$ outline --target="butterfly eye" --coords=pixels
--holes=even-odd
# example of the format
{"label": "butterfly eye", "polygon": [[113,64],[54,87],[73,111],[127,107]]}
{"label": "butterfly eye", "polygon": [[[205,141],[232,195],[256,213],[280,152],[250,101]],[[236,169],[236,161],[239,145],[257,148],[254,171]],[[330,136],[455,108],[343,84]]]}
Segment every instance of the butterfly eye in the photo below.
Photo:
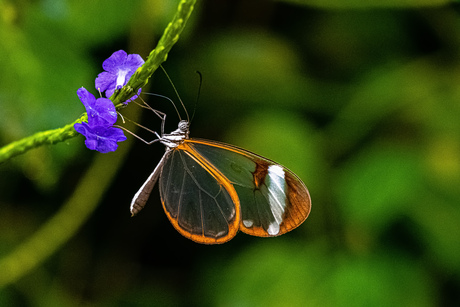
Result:
{"label": "butterfly eye", "polygon": [[189,122],[185,120],[181,120],[183,121],[180,121],[178,126],[179,130],[184,131],[182,132],[188,131],[189,127]]}

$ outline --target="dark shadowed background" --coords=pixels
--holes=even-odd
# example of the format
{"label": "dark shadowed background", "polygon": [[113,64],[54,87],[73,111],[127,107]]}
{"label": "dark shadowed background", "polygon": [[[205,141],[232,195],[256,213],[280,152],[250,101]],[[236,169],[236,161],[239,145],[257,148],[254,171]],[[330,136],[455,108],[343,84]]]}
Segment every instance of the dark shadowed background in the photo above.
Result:
{"label": "dark shadowed background", "polygon": [[[311,191],[312,211],[304,225],[278,238],[259,238],[240,233],[226,245],[204,246],[182,237],[166,219],[156,187],[145,209],[132,219],[128,210],[131,198],[159,161],[165,149],[161,144],[146,145],[130,136],[115,153],[102,154],[86,149],[82,135],[59,144],[40,147],[0,164],[0,263],[44,227],[72,196],[83,206],[92,189],[103,189],[103,195],[84,223],[45,260],[0,290],[0,306],[459,306],[460,302],[460,20],[458,5],[441,1],[384,1],[233,1],[199,1],[183,33],[164,65],[189,112],[194,114],[190,136],[216,140],[244,147],[285,165],[301,177]],[[102,61],[119,49],[147,57],[175,12],[178,1],[155,0],[131,1],[114,0],[8,1],[0,1],[0,145],[4,145],[38,131],[62,127],[79,117],[85,111],[75,92],[82,85],[97,96],[93,81],[102,68]],[[131,103],[122,114],[158,131],[160,119]],[[145,90],[179,100],[163,72],[158,70]],[[152,107],[167,113],[167,132],[177,128],[178,116],[166,99],[143,96]],[[96,163],[106,165],[88,179],[84,174]],[[199,83],[197,69],[203,74],[201,92],[196,105]],[[72,194],[86,180],[88,189]],[[59,230],[47,237],[52,242],[60,236]],[[33,260],[34,247],[25,252]],[[147,133],[138,131],[143,138],[153,138]],[[106,188],[98,183],[111,179]]]}

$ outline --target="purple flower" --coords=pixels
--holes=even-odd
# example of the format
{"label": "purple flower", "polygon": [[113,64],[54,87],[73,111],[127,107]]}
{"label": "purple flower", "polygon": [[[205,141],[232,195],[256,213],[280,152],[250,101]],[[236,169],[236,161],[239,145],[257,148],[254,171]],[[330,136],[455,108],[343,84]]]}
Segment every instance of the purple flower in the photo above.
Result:
{"label": "purple flower", "polygon": [[118,146],[117,142],[125,141],[127,139],[123,132],[120,128],[100,126],[91,127],[89,123],[83,122],[74,124],[75,130],[86,137],[85,144],[87,148],[92,150],[96,150],[102,153],[106,153],[117,150]]}
{"label": "purple flower", "polygon": [[77,90],[77,94],[85,107],[88,115],[88,122],[92,127],[97,126],[111,126],[117,121],[117,116],[116,109],[111,100],[107,98],[99,98],[97,99],[89,92],[83,87]]}
{"label": "purple flower", "polygon": [[74,126],[75,130],[86,137],[85,145],[92,150],[96,150],[102,153],[105,153],[116,150],[118,146],[117,142],[123,141],[127,139],[122,130],[113,126],[117,119],[117,115],[115,107],[110,100],[111,99],[103,98],[94,99],[96,98],[83,87],[77,90],[77,94],[85,107],[88,115],[88,122],[76,123]]}
{"label": "purple flower", "polygon": [[144,64],[144,60],[137,54],[127,54],[123,49],[115,52],[107,59],[103,63],[103,67],[105,71],[99,74],[95,81],[95,87],[102,92],[105,92],[106,97],[111,97],[116,89],[119,89],[123,87],[138,68]]}

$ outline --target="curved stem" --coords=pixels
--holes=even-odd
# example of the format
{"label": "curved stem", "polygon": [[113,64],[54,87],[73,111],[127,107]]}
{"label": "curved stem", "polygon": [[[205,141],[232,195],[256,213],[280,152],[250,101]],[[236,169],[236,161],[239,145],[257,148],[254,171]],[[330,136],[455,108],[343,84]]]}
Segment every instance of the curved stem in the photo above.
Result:
{"label": "curved stem", "polygon": [[146,61],[133,75],[128,82],[123,88],[112,95],[111,99],[117,107],[136,93],[139,88],[143,87],[154,72],[167,58],[169,52],[173,46],[178,40],[180,35],[185,27],[185,25],[190,16],[196,2],[196,0],[182,0],[179,4],[178,9],[173,19],[166,28],[155,49],[151,51]]}
{"label": "curved stem", "polygon": [[[172,20],[168,25],[159,41],[157,46],[149,55],[145,63],[140,67],[123,88],[112,95],[111,99],[116,107],[122,106],[122,103],[134,95],[138,89],[147,84],[148,80],[161,63],[165,61],[169,52],[178,39],[185,26],[186,22],[192,13],[196,0],[182,0],[179,4],[178,9]],[[1,163],[13,157],[24,153],[33,148],[48,144],[55,144],[77,136],[78,134],[73,127],[74,124],[87,120],[87,115],[85,114],[73,122],[61,128],[39,132],[15,142],[6,145],[0,149],[0,163]]]}
{"label": "curved stem", "polygon": [[0,163],[1,163],[13,157],[24,153],[33,148],[35,148],[45,144],[53,144],[64,141],[77,135],[78,134],[75,130],[73,126],[75,123],[79,123],[87,120],[87,115],[86,113],[78,119],[72,123],[65,126],[61,128],[39,132],[27,137],[9,144],[1,148],[0,149]]}

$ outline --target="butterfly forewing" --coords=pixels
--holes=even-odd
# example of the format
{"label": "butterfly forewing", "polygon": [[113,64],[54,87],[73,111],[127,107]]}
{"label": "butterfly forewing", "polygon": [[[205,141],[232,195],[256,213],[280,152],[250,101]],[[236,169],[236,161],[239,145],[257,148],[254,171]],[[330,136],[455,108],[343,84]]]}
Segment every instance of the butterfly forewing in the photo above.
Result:
{"label": "butterfly forewing", "polygon": [[178,231],[185,236],[197,242],[210,244],[227,242],[238,232],[240,217],[238,197],[232,185],[224,181],[222,174],[211,165],[192,156],[184,143],[173,149],[163,167],[160,179],[160,193],[164,209],[171,222]]}
{"label": "butterfly forewing", "polygon": [[191,155],[199,157],[207,161],[223,174],[233,186],[238,195],[241,211],[240,229],[247,234],[258,236],[276,236],[287,232],[299,226],[308,216],[311,206],[311,202],[308,190],[301,180],[289,170],[272,161],[237,147],[217,142],[197,139],[184,140]]}

